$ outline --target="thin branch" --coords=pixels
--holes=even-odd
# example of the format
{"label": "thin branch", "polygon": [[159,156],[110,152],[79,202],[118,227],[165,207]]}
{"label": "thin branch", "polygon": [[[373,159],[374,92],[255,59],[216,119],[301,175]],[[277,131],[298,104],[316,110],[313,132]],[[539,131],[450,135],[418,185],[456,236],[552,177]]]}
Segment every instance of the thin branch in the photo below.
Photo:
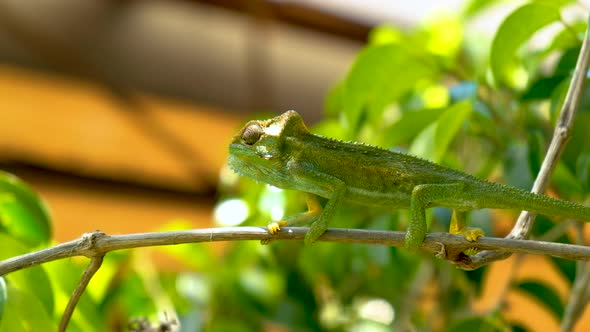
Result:
{"label": "thin branch", "polygon": [[62,332],[66,331],[67,326],[70,320],[76,306],[83,293],[91,279],[102,265],[103,259],[104,256],[101,255],[93,258],[81,277],[81,279],[69,300],[59,325],[58,332]]}
{"label": "thin branch", "polygon": [[[211,228],[180,231],[141,233],[121,235],[108,235],[99,231],[85,234],[78,239],[34,252],[0,261],[0,276],[25,268],[60,259],[77,256],[84,256],[92,258],[100,256],[112,251],[143,247],[205,242],[248,240],[259,240],[268,239],[269,233],[265,227],[228,227],[226,228]],[[470,269],[469,265],[462,264],[461,258],[462,252],[470,248],[481,250],[495,250],[551,256],[575,260],[590,260],[590,247],[577,245],[528,240],[482,237],[476,242],[469,242],[461,236],[447,233],[428,233],[420,250],[434,254],[439,258],[449,260],[461,268]],[[320,237],[319,241],[366,244],[403,247],[405,232],[356,229],[341,229],[330,229]],[[272,239],[295,240],[302,240],[309,228],[303,227],[285,227],[278,233],[274,235]]]}
{"label": "thin branch", "polygon": [[587,301],[583,298],[588,289],[588,285],[590,284],[590,266],[587,264],[583,264],[583,268],[577,270],[577,275],[571,290],[567,305],[566,305],[563,318],[560,329],[563,332],[571,331],[587,304]]}
{"label": "thin branch", "polygon": [[[590,35],[587,27],[586,33],[567,93],[546,155],[532,189],[532,193],[542,194],[548,186],[551,174],[556,166],[570,136],[576,112],[579,108],[580,103],[583,93],[588,70],[590,63]],[[534,222],[535,215],[524,210],[520,215],[515,225],[506,238],[519,239],[527,239],[530,233]],[[485,251],[473,256],[465,263],[472,268],[476,268],[491,263],[491,262],[504,259],[512,254],[505,252],[495,252]]]}

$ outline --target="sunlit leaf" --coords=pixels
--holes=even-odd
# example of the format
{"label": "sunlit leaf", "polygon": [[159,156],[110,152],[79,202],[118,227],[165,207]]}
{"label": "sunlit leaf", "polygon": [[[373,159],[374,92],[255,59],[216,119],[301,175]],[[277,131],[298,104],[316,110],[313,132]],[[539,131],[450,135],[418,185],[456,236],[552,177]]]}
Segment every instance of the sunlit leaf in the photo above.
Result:
{"label": "sunlit leaf", "polygon": [[400,42],[403,38],[403,34],[400,29],[394,26],[386,24],[387,25],[382,25],[375,28],[370,31],[368,39],[369,40],[369,44],[374,45],[379,45],[392,44]]}
{"label": "sunlit leaf", "polygon": [[339,115],[343,108],[343,103],[344,83],[342,82],[332,87],[332,88],[325,99],[324,104],[324,109],[327,116],[333,117]]}
{"label": "sunlit leaf", "polygon": [[391,127],[386,130],[382,136],[385,141],[384,141],[383,145],[387,147],[392,147],[408,141],[415,136],[426,127],[433,122],[437,120],[440,115],[444,112],[444,109],[425,109],[417,111],[409,111],[402,113],[400,118]]}
{"label": "sunlit leaf", "polygon": [[409,150],[411,154],[437,162],[440,162],[443,158],[453,138],[454,138],[464,122],[472,111],[472,104],[468,101],[464,101],[455,104],[446,109],[439,117],[436,122],[432,124],[422,131],[414,141]]}
{"label": "sunlit leaf", "polygon": [[379,119],[386,106],[394,102],[404,94],[410,91],[420,80],[431,77],[437,72],[430,66],[406,49],[398,45],[389,44],[385,45],[369,46],[362,51],[353,65],[345,81],[343,96],[344,111],[347,121],[347,127],[349,131],[355,133],[359,128],[359,122],[363,113],[367,111],[369,119]]}
{"label": "sunlit leaf", "polygon": [[494,5],[502,2],[503,1],[493,0],[469,0],[463,10],[463,15],[469,18],[470,17],[476,15],[482,11],[486,10],[488,8],[492,5]]}
{"label": "sunlit leaf", "polygon": [[42,199],[23,182],[13,175],[0,171],[0,229],[25,242],[31,246],[36,246],[47,243],[51,238],[51,223],[49,213]]}
{"label": "sunlit leaf", "polygon": [[515,84],[513,75],[518,66],[517,57],[517,50],[536,32],[547,25],[560,19],[559,7],[544,3],[535,2],[526,4],[514,11],[503,21],[494,38],[492,45],[490,57],[492,71],[497,83],[508,83],[511,87]]}
{"label": "sunlit leaf", "polygon": [[515,284],[515,288],[523,292],[530,297],[547,308],[554,316],[558,320],[563,316],[564,306],[557,292],[551,287],[542,281],[538,280],[527,280],[525,281],[521,281]]}
{"label": "sunlit leaf", "polygon": [[[178,259],[188,266],[195,270],[200,271],[214,269],[216,266],[216,258],[209,245],[202,243],[198,243],[196,244],[188,244],[168,246],[161,246],[156,248],[156,250],[160,250],[169,254]],[[194,228],[192,224],[183,220],[174,220],[158,228],[158,231],[171,231],[188,230]]]}
{"label": "sunlit leaf", "polygon": [[464,101],[455,104],[446,109],[444,113],[439,117],[434,138],[435,151],[434,160],[436,162],[440,162],[443,158],[453,138],[455,137],[461,126],[471,113],[472,109],[472,104],[468,101]]}
{"label": "sunlit leaf", "polygon": [[586,21],[581,21],[570,24],[566,27],[554,37],[550,45],[545,52],[548,53],[555,50],[563,50],[575,47],[579,47],[581,45],[586,27]]}
{"label": "sunlit leaf", "polygon": [[[5,277],[10,285],[17,288],[30,290],[39,298],[39,302],[43,305],[46,312],[52,314],[54,310],[54,295],[53,290],[44,266],[33,266],[6,275]],[[0,234],[0,260],[21,255],[29,252],[28,247],[16,239],[4,234]]]}
{"label": "sunlit leaf", "polygon": [[18,288],[8,285],[7,300],[2,319],[0,321],[0,331],[57,331],[57,322],[53,320],[50,313],[46,309],[39,294],[37,294],[34,288]]}

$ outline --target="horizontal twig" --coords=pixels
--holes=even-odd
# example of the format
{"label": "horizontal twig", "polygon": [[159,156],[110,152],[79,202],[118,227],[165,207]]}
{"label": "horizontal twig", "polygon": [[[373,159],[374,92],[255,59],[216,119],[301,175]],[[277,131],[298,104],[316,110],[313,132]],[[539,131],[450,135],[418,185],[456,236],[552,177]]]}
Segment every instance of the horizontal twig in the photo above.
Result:
{"label": "horizontal twig", "polygon": [[[99,231],[85,234],[78,239],[64,243],[45,249],[0,261],[0,276],[8,273],[32,266],[56,260],[75,256],[98,257],[112,251],[132,248],[218,241],[259,240],[267,239],[269,234],[265,227],[228,227],[226,228],[213,228],[178,231],[130,234],[126,235],[108,235]],[[530,240],[521,240],[501,238],[482,237],[476,242],[468,242],[463,237],[447,233],[428,233],[421,249],[434,254],[438,257],[449,260],[465,269],[473,269],[470,265],[461,259],[462,252],[471,248],[479,250],[492,250],[554,256],[567,259],[580,260],[590,260],[590,247],[577,245]],[[355,229],[329,229],[318,241],[381,245],[403,247],[405,232]],[[277,240],[302,240],[309,228],[297,227],[286,227],[271,237]]]}

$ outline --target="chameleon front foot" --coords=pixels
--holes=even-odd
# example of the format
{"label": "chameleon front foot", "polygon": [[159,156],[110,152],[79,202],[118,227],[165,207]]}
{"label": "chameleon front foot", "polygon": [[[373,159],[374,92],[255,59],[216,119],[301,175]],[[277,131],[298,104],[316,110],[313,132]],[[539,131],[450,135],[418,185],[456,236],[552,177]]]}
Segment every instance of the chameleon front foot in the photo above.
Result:
{"label": "chameleon front foot", "polygon": [[[273,222],[267,225],[267,229],[270,234],[273,235],[279,232],[280,231],[280,227],[288,225],[286,221],[279,221],[277,222]],[[261,240],[261,244],[266,245],[272,242],[273,237],[271,236]]]}

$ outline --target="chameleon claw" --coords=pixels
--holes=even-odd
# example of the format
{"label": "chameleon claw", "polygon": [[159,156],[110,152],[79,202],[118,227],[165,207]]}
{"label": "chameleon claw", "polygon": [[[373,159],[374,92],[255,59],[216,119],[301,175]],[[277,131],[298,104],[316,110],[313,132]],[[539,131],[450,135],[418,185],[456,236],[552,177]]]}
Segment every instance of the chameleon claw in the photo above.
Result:
{"label": "chameleon claw", "polygon": [[[478,228],[465,228],[461,233],[466,240],[470,242],[476,242],[480,237],[484,236],[484,233],[482,229]],[[476,248],[474,246],[463,251],[464,255],[472,256],[478,253],[480,251]]]}
{"label": "chameleon claw", "polygon": [[463,251],[463,255],[464,254],[468,256],[472,256],[478,253],[480,251],[476,248],[474,246]]}
{"label": "chameleon claw", "polygon": [[[279,221],[277,222],[273,222],[267,225],[267,229],[270,234],[272,235],[276,234],[280,231],[280,227],[288,225],[286,221]],[[272,243],[273,238],[274,237],[270,236],[268,237],[263,239],[259,242],[263,245],[268,245],[271,241]]]}
{"label": "chameleon claw", "polygon": [[288,225],[287,224],[287,222],[283,221],[279,221],[277,222],[273,222],[268,225],[267,228],[270,233],[274,235],[280,231],[280,227]]}
{"label": "chameleon claw", "polygon": [[461,232],[463,236],[467,241],[472,242],[476,242],[480,237],[484,236],[484,232],[482,229],[478,228],[467,228]]}

